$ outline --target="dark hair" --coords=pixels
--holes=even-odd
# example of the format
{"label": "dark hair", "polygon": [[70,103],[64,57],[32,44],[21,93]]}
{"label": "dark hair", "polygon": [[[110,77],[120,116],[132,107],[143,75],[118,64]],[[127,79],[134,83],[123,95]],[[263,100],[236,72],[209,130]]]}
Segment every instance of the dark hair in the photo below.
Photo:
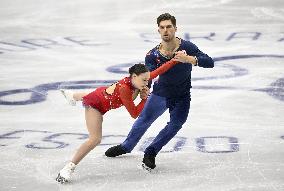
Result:
{"label": "dark hair", "polygon": [[175,27],[176,25],[176,21],[175,17],[171,15],[168,13],[163,13],[165,14],[161,14],[157,19],[157,23],[159,27],[161,21],[167,20],[171,20],[172,23]]}
{"label": "dark hair", "polygon": [[138,64],[136,64],[129,68],[129,73],[131,77],[133,74],[139,75],[146,72],[150,72],[149,71],[145,65],[140,63]]}

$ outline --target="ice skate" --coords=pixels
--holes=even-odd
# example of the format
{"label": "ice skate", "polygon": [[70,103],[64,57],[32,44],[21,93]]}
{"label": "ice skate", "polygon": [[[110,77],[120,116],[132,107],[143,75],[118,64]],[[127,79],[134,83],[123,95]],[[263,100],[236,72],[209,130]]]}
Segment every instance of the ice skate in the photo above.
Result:
{"label": "ice skate", "polygon": [[61,169],[56,179],[56,181],[62,184],[66,183],[70,180],[73,173],[75,169],[76,165],[73,163],[72,162],[68,163],[62,170]]}
{"label": "ice skate", "polygon": [[75,106],[76,105],[76,101],[73,97],[74,92],[70,90],[66,90],[60,89],[61,93],[63,94],[67,101],[70,105]]}
{"label": "ice skate", "polygon": [[121,146],[122,145],[118,145],[114,146],[108,149],[105,153],[106,156],[109,157],[116,157],[121,155],[126,154],[126,153]]}
{"label": "ice skate", "polygon": [[142,163],[142,167],[143,169],[149,171],[147,172],[152,172],[152,171],[156,166],[155,161],[155,157],[154,155],[150,155],[144,154],[144,157]]}

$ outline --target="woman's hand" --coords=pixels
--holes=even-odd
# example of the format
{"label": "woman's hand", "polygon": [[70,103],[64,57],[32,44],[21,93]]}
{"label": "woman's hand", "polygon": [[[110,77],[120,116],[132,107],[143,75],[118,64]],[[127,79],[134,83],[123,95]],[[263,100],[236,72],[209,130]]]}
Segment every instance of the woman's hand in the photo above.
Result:
{"label": "woman's hand", "polygon": [[146,87],[141,90],[140,91],[140,98],[143,99],[147,99],[147,98],[150,93],[150,91],[148,87]]}

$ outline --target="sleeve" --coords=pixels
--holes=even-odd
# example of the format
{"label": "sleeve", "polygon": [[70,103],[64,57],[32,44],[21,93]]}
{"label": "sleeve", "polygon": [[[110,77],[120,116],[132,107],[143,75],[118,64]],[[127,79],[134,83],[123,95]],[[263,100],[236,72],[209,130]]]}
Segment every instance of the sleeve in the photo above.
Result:
{"label": "sleeve", "polygon": [[145,104],[146,100],[141,100],[141,101],[136,107],[133,101],[132,94],[132,93],[129,87],[124,85],[123,85],[119,88],[120,98],[123,104],[124,105],[131,116],[133,119],[137,118],[143,109]]}
{"label": "sleeve", "polygon": [[[151,51],[149,51],[146,56],[145,59],[145,64],[147,68],[148,68],[150,72],[154,71],[157,67],[157,66],[154,55],[152,55]],[[149,80],[148,86],[149,90],[151,88],[152,80]]]}
{"label": "sleeve", "polygon": [[197,46],[195,44],[191,43],[189,45],[189,49],[191,54],[189,55],[196,56],[197,60],[197,65],[204,68],[212,68],[214,67],[214,63],[213,59],[206,54],[199,50]]}
{"label": "sleeve", "polygon": [[145,58],[145,64],[147,68],[148,68],[150,72],[153,71],[157,68],[157,64],[155,58],[156,57],[152,54],[151,53],[151,52],[152,51],[148,52]]}
{"label": "sleeve", "polygon": [[157,76],[162,74],[169,70],[171,68],[179,62],[172,60],[169,61],[165,63],[161,65],[163,66],[161,66],[155,70],[151,72],[150,73],[150,79],[153,79],[157,77]]}

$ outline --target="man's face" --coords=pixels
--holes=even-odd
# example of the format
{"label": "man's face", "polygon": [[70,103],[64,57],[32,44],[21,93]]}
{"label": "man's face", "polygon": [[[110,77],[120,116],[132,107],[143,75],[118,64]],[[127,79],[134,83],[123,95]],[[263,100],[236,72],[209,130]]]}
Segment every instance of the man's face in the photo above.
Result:
{"label": "man's face", "polygon": [[160,34],[163,41],[168,42],[175,38],[175,33],[177,29],[176,28],[172,23],[171,20],[165,20],[160,22],[158,31]]}

